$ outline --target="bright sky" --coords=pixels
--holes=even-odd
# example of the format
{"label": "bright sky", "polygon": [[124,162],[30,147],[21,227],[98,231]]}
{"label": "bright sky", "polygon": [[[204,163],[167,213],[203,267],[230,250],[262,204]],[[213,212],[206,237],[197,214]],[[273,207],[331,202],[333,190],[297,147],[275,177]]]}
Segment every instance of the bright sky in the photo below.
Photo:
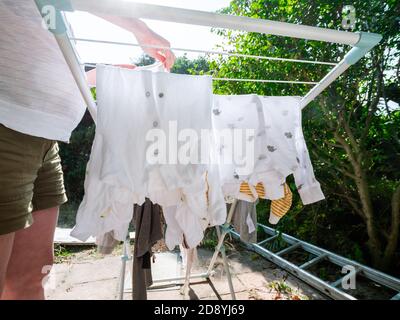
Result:
{"label": "bright sky", "polygon": [[[150,20],[144,20],[150,28],[165,38],[170,42],[172,47],[209,50],[215,49],[215,45],[220,42],[219,37],[211,32],[211,28]],[[84,12],[75,12],[67,14],[68,21],[71,23],[75,37],[122,42],[127,42],[138,43],[131,33],[114,25],[94,16]],[[128,63],[138,58],[142,53],[140,48],[93,43],[78,42],[77,45],[78,52],[83,62],[108,63]],[[230,0],[139,0],[135,2],[139,2],[154,4],[213,12],[229,5]],[[191,53],[188,57],[193,58],[199,55]],[[174,52],[178,56],[183,55],[183,52]]]}

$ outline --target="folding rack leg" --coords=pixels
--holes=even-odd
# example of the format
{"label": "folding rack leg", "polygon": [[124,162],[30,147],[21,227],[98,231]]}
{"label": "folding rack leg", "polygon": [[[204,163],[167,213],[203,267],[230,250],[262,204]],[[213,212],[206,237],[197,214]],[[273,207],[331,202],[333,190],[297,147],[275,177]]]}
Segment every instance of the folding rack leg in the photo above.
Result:
{"label": "folding rack leg", "polygon": [[216,247],[213,255],[208,268],[207,273],[209,275],[211,275],[213,269],[216,262],[217,256],[218,258],[218,253],[220,252],[224,242],[225,237],[229,232],[228,228],[229,228],[237,203],[237,200],[234,200],[231,206],[225,223],[222,227],[223,231]]}
{"label": "folding rack leg", "polygon": [[225,236],[229,233],[228,229],[234,213],[237,204],[237,200],[235,199],[232,204],[228,213],[227,219],[225,223],[222,227],[222,234],[219,227],[216,227],[218,238],[218,243],[216,247],[208,268],[207,272],[208,278],[212,274],[215,263],[218,256],[219,252],[221,252],[224,267],[227,278],[232,300],[236,300],[236,298],[233,286],[232,279],[227,259],[226,254],[224,243]]}
{"label": "folding rack leg", "polygon": [[[227,278],[231,296],[232,300],[236,300],[236,298],[231,275],[229,266],[226,254],[225,248],[223,245],[221,248],[221,253],[224,267]],[[217,232],[218,238],[221,238],[221,232],[219,226],[216,226],[216,230]]]}
{"label": "folding rack leg", "polygon": [[[224,245],[223,245],[225,237],[229,232],[228,228],[229,228],[237,203],[235,199],[231,206],[225,223],[222,228],[222,233],[219,228],[220,227],[216,227],[218,238],[219,240],[214,252],[213,256],[208,267],[207,272],[200,274],[191,275],[189,279],[200,278],[209,278],[213,273],[213,269],[217,258],[220,251],[222,256],[225,271],[228,279],[228,283],[232,299],[236,301],[236,298],[233,286],[232,279],[228,264]],[[126,240],[123,246],[123,254],[121,257],[122,264],[121,271],[119,289],[119,299],[122,300],[124,291],[125,280],[126,264],[130,258],[128,252],[128,245]],[[159,279],[154,280],[153,283],[167,282],[172,281],[184,280],[185,278],[183,275],[182,277]]]}
{"label": "folding rack leg", "polygon": [[121,266],[121,270],[119,280],[118,290],[119,292],[118,298],[119,300],[123,300],[123,296],[125,288],[125,280],[126,268],[127,260],[128,262],[131,258],[129,254],[130,250],[129,247],[129,238],[126,238],[123,244],[123,252],[121,258],[121,262],[122,262]]}

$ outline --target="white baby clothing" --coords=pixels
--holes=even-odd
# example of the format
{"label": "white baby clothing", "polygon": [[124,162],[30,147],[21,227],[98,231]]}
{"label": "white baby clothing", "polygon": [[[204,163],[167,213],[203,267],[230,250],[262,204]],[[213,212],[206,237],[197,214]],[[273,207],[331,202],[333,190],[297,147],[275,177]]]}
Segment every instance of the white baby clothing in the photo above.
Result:
{"label": "white baby clothing", "polygon": [[294,139],[294,133],[298,119],[298,110],[297,106],[299,102],[299,98],[287,96],[277,97],[258,96],[261,102],[263,122],[263,129],[262,134],[265,135],[265,143],[261,154],[256,164],[255,171],[249,182],[255,186],[259,181],[265,186],[266,198],[273,200],[281,199],[284,195],[283,185],[286,180],[286,177],[294,172],[298,166],[296,159],[296,148]]}
{"label": "white baby clothing", "polygon": [[[235,129],[249,130],[253,133],[241,140],[234,136],[235,142],[232,146],[224,143],[222,139],[217,140],[217,154],[219,150],[220,161],[221,181],[225,197],[239,199],[247,201],[254,201],[253,197],[240,193],[240,186],[242,182],[249,182],[250,188],[260,182],[265,185],[266,198],[272,200],[281,199],[284,195],[283,186],[285,179],[297,167],[295,143],[283,134],[288,131],[294,132],[294,109],[284,117],[272,108],[283,99],[292,103],[293,97],[277,97],[277,99],[265,98],[255,95],[240,95],[234,96],[214,95],[213,112],[213,126],[216,131],[231,130],[232,133]],[[247,162],[252,162],[252,166],[246,164],[253,169],[245,174],[241,174],[240,167],[234,162],[227,164],[224,158],[224,152],[236,155],[241,152]],[[252,149],[249,142],[254,144]]]}
{"label": "white baby clothing", "polygon": [[301,119],[302,119],[301,107],[298,105],[299,111],[299,122],[296,127],[295,136],[296,149],[297,153],[298,168],[294,172],[294,176],[297,189],[303,204],[305,205],[317,202],[321,200],[326,199],[321,189],[320,184],[316,179],[314,173],[313,167],[310,158],[308,150],[306,144],[303,132]]}
{"label": "white baby clothing", "polygon": [[[303,203],[308,204],[325,198],[315,178],[301,127],[301,111],[298,97],[266,97],[254,95],[225,96],[212,94],[211,77],[180,75],[141,69],[132,70],[100,65],[97,68],[97,88],[98,114],[96,134],[87,168],[85,184],[85,196],[78,210],[77,223],[71,235],[85,241],[89,236],[101,237],[111,230],[115,239],[124,241],[132,216],[134,204],[142,204],[147,198],[163,207],[167,226],[165,238],[167,246],[171,249],[183,243],[190,248],[196,247],[203,239],[204,231],[208,226],[224,224],[226,217],[225,200],[240,199],[253,202],[257,197],[255,186],[261,183],[264,187],[266,199],[276,200],[284,197],[284,185],[288,175],[293,174]],[[203,150],[200,140],[204,129],[211,131],[210,163],[201,162],[200,154]],[[244,181],[255,196],[242,193],[240,189]]]}
{"label": "white baby clothing", "polygon": [[[263,112],[267,130],[267,150],[275,150],[272,154],[277,157],[279,165],[274,167],[278,172],[282,173],[285,178],[290,174],[294,174],[295,183],[301,199],[304,205],[310,204],[324,199],[325,198],[318,182],[315,177],[302,129],[302,115],[300,103],[301,97],[279,96],[270,97],[265,96],[260,97],[263,107]],[[271,149],[269,146],[275,146]]]}
{"label": "white baby clothing", "polygon": [[241,182],[249,180],[254,171],[254,165],[262,150],[263,143],[262,138],[259,133],[262,129],[262,118],[259,114],[260,110],[259,98],[255,95],[240,95],[236,96],[228,95],[213,95],[212,116],[215,141],[215,147],[213,151],[218,162],[222,187],[225,198],[228,199],[233,198],[240,199],[241,196],[239,192]]}
{"label": "white baby clothing", "polygon": [[[255,134],[247,138],[254,140],[254,149],[252,153],[247,153],[247,157],[254,157],[254,168],[251,174],[245,175],[238,174],[238,167],[236,163],[226,163],[223,158],[223,152],[234,153],[231,149],[227,150],[227,147],[220,138],[216,144],[216,153],[220,158],[220,170],[222,187],[226,200],[233,198],[252,202],[256,198],[240,192],[240,187],[243,182],[248,182],[248,187],[256,195],[255,186],[259,183],[263,184],[266,199],[277,200],[284,197],[284,186],[286,178],[293,173],[303,204],[308,204],[324,199],[319,183],[316,181],[302,131],[300,97],[283,96],[231,95],[214,95],[213,104],[213,125],[215,130],[251,129]],[[245,141],[239,140],[239,147],[246,151]]]}
{"label": "white baby clothing", "polygon": [[[211,77],[182,75],[146,70],[132,70],[100,65],[97,68],[97,87],[98,115],[95,140],[89,162],[85,184],[85,196],[78,211],[77,223],[71,235],[83,240],[90,236],[100,236],[112,230],[117,240],[124,240],[132,215],[133,203],[142,204],[146,197],[165,208],[176,206],[175,217],[188,233],[186,239],[190,246],[196,246],[203,237],[204,226],[224,223],[226,216],[226,210],[221,193],[216,190],[211,191],[208,179],[213,181],[212,188],[219,186],[218,172],[213,172],[207,163],[182,163],[164,158],[174,156],[174,152],[168,152],[172,144],[177,143],[177,148],[184,146],[186,151],[197,151],[202,128],[211,130]],[[192,156],[195,152],[190,152],[189,161]]]}

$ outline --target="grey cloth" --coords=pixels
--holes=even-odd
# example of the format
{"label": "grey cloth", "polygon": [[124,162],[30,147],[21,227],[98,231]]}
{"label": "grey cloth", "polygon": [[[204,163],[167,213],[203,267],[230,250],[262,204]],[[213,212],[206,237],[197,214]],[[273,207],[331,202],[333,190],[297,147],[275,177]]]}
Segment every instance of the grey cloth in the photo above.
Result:
{"label": "grey cloth", "polygon": [[135,226],[134,258],[133,262],[132,283],[132,296],[133,300],[147,300],[147,289],[152,283],[151,267],[152,247],[156,242],[162,238],[161,215],[162,211],[160,206],[152,203],[147,197],[144,203],[142,206],[134,205],[134,214],[133,219]]}
{"label": "grey cloth", "polygon": [[[241,200],[238,200],[233,216],[232,223],[235,229],[240,235],[241,240],[245,242],[252,243],[257,243],[257,219],[256,206],[258,201],[253,203]],[[251,219],[253,226],[254,224],[255,230],[249,234],[249,226],[248,219]]]}
{"label": "grey cloth", "polygon": [[110,231],[101,236],[96,238],[97,249],[98,253],[103,254],[111,254],[114,249],[120,242],[114,238],[114,232]]}

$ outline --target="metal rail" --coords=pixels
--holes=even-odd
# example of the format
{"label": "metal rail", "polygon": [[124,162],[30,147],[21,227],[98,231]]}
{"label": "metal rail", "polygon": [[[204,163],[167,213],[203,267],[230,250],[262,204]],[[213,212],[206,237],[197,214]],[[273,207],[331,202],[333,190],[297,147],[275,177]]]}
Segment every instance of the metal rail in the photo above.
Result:
{"label": "metal rail", "polygon": [[60,48],[94,120],[96,123],[96,108],[84,75],[70,40],[72,36],[67,34],[68,26],[62,18],[61,12],[78,10],[98,14],[102,14],[134,18],[143,18],[180,23],[213,27],[268,34],[349,45],[353,47],[337,65],[333,68],[301,99],[300,106],[304,108],[352,65],[367,54],[367,52],[379,43],[382,37],[380,34],[362,32],[356,33],[289,23],[239,16],[228,15],[201,11],[146,4],[120,0],[35,0],[39,11],[44,18],[48,13],[48,5],[56,9],[56,24],[54,28],[50,29],[58,43]]}

